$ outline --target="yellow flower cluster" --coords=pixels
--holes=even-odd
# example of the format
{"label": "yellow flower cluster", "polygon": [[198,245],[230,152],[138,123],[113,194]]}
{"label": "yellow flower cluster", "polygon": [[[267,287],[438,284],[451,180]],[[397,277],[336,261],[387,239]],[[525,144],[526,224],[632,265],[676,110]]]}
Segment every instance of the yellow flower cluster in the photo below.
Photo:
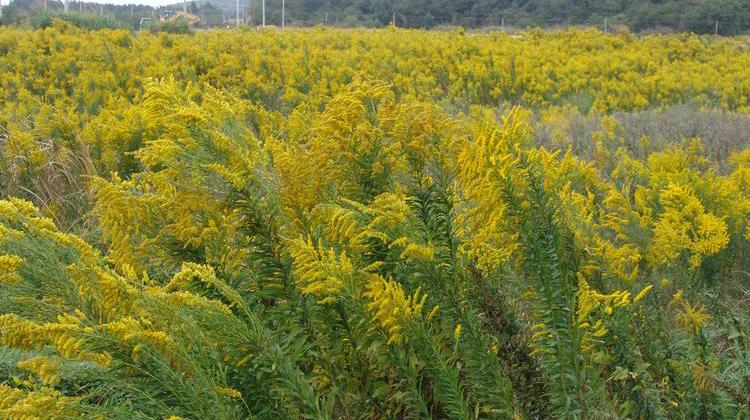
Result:
{"label": "yellow flower cluster", "polygon": [[[402,258],[409,260],[416,260],[421,261],[428,262],[432,260],[434,256],[434,250],[432,247],[418,244],[414,243],[407,243],[401,255]],[[405,239],[406,238],[401,238],[393,242],[393,245],[401,244],[402,243],[401,239]]]}
{"label": "yellow flower cluster", "polygon": [[166,332],[153,328],[150,321],[143,319],[141,320],[128,316],[111,323],[101,326],[106,332],[115,336],[119,340],[132,346],[131,357],[133,361],[138,361],[143,351],[146,346],[154,348],[157,351],[168,357],[174,358],[179,351],[177,345],[174,341]]}
{"label": "yellow flower cluster", "polygon": [[695,306],[690,304],[686,299],[682,290],[679,290],[673,297],[670,305],[675,307],[677,312],[676,319],[677,325],[686,332],[697,334],[701,331],[704,325],[711,317],[705,310],[704,306]]}
{"label": "yellow flower cluster", "polygon": [[83,327],[76,316],[68,315],[58,315],[58,322],[38,323],[24,319],[13,314],[0,315],[0,326],[2,330],[0,334],[0,344],[13,348],[26,349],[42,349],[46,346],[52,346],[61,356],[77,360],[85,360],[95,362],[106,367],[111,361],[111,356],[106,353],[100,353],[88,351],[85,336],[95,331],[90,327]]}
{"label": "yellow flower cluster", "polygon": [[712,214],[705,211],[703,206],[690,190],[680,186],[672,184],[660,193],[659,199],[664,210],[654,227],[654,240],[651,250],[651,257],[659,264],[671,264],[685,249],[690,252],[690,266],[695,269],[700,265],[702,257],[715,254],[725,248],[729,242],[727,227],[724,221]]}
{"label": "yellow flower cluster", "polygon": [[26,391],[3,384],[0,384],[0,417],[11,419],[41,419],[62,420],[76,417],[80,415],[76,407],[79,398],[69,397],[64,396],[61,392],[49,387],[44,387],[34,391]]}
{"label": "yellow flower cluster", "polygon": [[367,233],[362,228],[358,219],[359,213],[353,210],[334,205],[327,205],[323,204],[315,207],[312,212],[310,221],[314,224],[322,225],[324,239],[329,243],[340,245],[347,252],[354,254],[361,252],[366,249],[365,241],[368,237]]}
{"label": "yellow flower cluster", "polygon": [[[579,276],[579,284],[577,296],[578,301],[576,313],[576,318],[579,328],[583,334],[581,341],[582,350],[589,351],[595,347],[597,341],[601,341],[608,331],[606,326],[604,317],[613,315],[614,311],[627,306],[631,303],[631,294],[626,291],[618,291],[608,294],[602,294],[591,288],[586,280],[581,276]],[[645,289],[638,294],[639,300],[649,291]],[[601,310],[601,315],[598,317],[594,316],[596,310]]]}
{"label": "yellow flower cluster", "polygon": [[506,213],[502,193],[509,183],[513,187],[518,187],[522,182],[523,170],[518,167],[520,147],[529,139],[530,127],[527,123],[525,114],[519,109],[514,109],[504,120],[501,130],[480,131],[473,143],[468,143],[460,153],[456,163],[459,182],[466,201],[459,218],[470,232],[462,232],[469,235],[470,244],[469,253],[476,258],[481,266],[489,269],[496,268],[510,257],[517,247],[516,233],[512,227],[512,222]]}
{"label": "yellow flower cluster", "polygon": [[321,303],[332,302],[344,286],[355,281],[355,269],[351,261],[343,251],[339,256],[331,249],[326,249],[319,243],[315,246],[310,238],[304,239],[300,238],[290,243],[290,253],[294,263],[294,272],[303,293],[315,295]]}
{"label": "yellow flower cluster", "polygon": [[237,270],[246,251],[247,238],[239,233],[241,215],[228,207],[228,197],[233,192],[241,190],[251,183],[258,159],[258,142],[248,129],[243,129],[228,135],[223,126],[236,124],[248,107],[236,99],[215,91],[201,93],[191,85],[183,89],[173,78],[159,83],[153,82],[146,87],[143,102],[139,104],[149,125],[146,129],[155,137],[140,148],[134,157],[148,169],[137,179],[124,180],[115,175],[111,181],[96,178],[92,184],[97,196],[94,209],[110,245],[110,256],[122,271],[126,265],[138,273],[144,272],[153,261],[177,271],[181,265],[166,252],[166,243],[177,240],[185,247],[202,248],[211,261],[227,270]]}
{"label": "yellow flower cluster", "polygon": [[[142,79],[180,73],[181,67],[195,69],[190,76],[197,83],[237,92],[244,90],[254,99],[274,98],[285,103],[297,104],[306,101],[316,106],[321,96],[337,91],[358,71],[376,75],[390,84],[395,95],[432,101],[443,97],[464,98],[472,103],[524,102],[534,106],[554,104],[576,95],[589,95],[592,106],[602,110],[643,108],[681,102],[692,96],[705,105],[718,105],[732,110],[748,106],[749,80],[743,71],[749,57],[741,39],[711,41],[695,36],[643,37],[627,34],[606,37],[594,30],[574,30],[559,32],[528,32],[515,39],[502,32],[479,33],[469,37],[454,31],[440,32],[389,30],[225,32],[219,35],[199,33],[189,38],[146,35],[134,36],[114,30],[84,36],[75,29],[61,24],[49,29],[46,36],[58,46],[45,54],[34,54],[42,40],[37,37],[25,36],[23,30],[4,28],[0,40],[13,40],[14,48],[0,60],[0,67],[12,69],[0,85],[2,96],[45,93],[59,109],[67,109],[69,104],[88,104],[84,111],[96,114],[102,105],[136,95]],[[116,129],[97,140],[126,145],[129,139]],[[115,74],[98,57],[108,53],[120,58]],[[82,87],[66,100],[67,86],[63,81]],[[10,108],[20,116],[31,105],[26,103]],[[102,115],[101,121],[117,119],[117,115]],[[128,42],[112,41],[112,34]],[[134,119],[137,125],[146,119]]]}
{"label": "yellow flower cluster", "polygon": [[431,246],[417,242],[416,238],[406,235],[402,228],[413,214],[403,194],[386,192],[375,197],[366,205],[350,199],[342,199],[342,205],[322,204],[315,207],[310,214],[310,225],[316,227],[317,235],[315,241],[311,235],[304,235],[287,243],[297,283],[303,293],[316,296],[320,303],[332,302],[348,287],[359,287],[383,264],[381,260],[364,267],[356,256],[367,253],[371,240],[380,241],[390,249],[397,250],[402,260],[428,262],[433,259],[435,251]]}
{"label": "yellow flower cluster", "polygon": [[60,382],[59,369],[60,371],[59,360],[46,356],[38,356],[18,362],[18,367],[24,370],[32,372],[38,376],[44,385],[49,386],[53,386]]}
{"label": "yellow flower cluster", "polygon": [[[388,334],[388,344],[401,342],[405,325],[410,319],[422,317],[422,312],[427,296],[426,294],[421,294],[419,289],[413,294],[407,297],[402,287],[396,282],[377,275],[370,275],[368,281],[364,295],[369,301],[367,308],[379,325]],[[437,305],[426,318],[431,319],[437,309]],[[461,335],[459,327],[457,335]]]}
{"label": "yellow flower cluster", "polygon": [[[611,318],[617,316],[617,311],[624,310],[633,303],[638,303],[654,288],[651,284],[640,290],[633,299],[628,291],[616,291],[609,294],[603,294],[591,288],[586,280],[579,273],[579,282],[577,294],[576,321],[577,327],[580,331],[580,348],[585,352],[590,353],[595,361],[602,361],[607,359],[606,352],[600,351],[594,351],[602,344],[607,342],[606,337],[609,332],[608,324]],[[548,337],[548,333],[541,326],[532,338]]]}
{"label": "yellow flower cluster", "polygon": [[[241,295],[233,288],[217,277],[215,270],[210,266],[184,262],[179,272],[177,272],[167,284],[158,290],[167,292],[181,289],[187,286],[193,279],[197,279],[205,285],[213,287],[229,304],[226,305],[213,299],[209,305],[218,305],[218,309],[223,312],[227,312],[228,308],[233,307],[241,309],[246,309],[246,304]],[[168,298],[182,300],[195,303],[200,300],[202,305],[207,303],[197,297],[190,297],[186,294],[173,294],[168,295]]]}
{"label": "yellow flower cluster", "polygon": [[0,255],[0,283],[16,283],[23,280],[17,272],[18,268],[23,264],[23,259],[17,256],[13,255]]}

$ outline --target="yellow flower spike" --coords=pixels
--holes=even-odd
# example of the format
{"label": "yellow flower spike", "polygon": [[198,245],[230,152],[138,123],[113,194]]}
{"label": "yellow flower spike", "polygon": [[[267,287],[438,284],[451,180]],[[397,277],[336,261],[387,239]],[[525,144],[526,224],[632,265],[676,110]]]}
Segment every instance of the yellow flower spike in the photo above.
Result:
{"label": "yellow flower spike", "polygon": [[[427,295],[418,290],[407,298],[400,284],[394,281],[385,279],[378,275],[373,274],[369,277],[364,296],[370,300],[366,307],[382,329],[389,334],[388,344],[401,342],[403,327],[407,321],[421,316],[421,312]],[[421,300],[417,304],[417,298],[421,295]]]}
{"label": "yellow flower spike", "polygon": [[21,276],[16,272],[23,264],[24,260],[20,257],[13,255],[4,255],[0,255],[0,283],[18,283],[22,281]]}
{"label": "yellow flower spike", "polygon": [[699,306],[692,306],[684,297],[683,291],[679,290],[673,297],[671,304],[677,307],[677,311],[675,316],[677,325],[686,332],[690,332],[696,334],[700,332],[704,324],[712,317],[708,314],[707,314],[703,305]]}
{"label": "yellow flower spike", "polygon": [[683,254],[687,254],[690,268],[694,270],[699,268],[704,257],[715,254],[725,248],[729,242],[728,226],[724,220],[705,210],[703,203],[696,197],[691,189],[671,182],[666,188],[659,192],[659,201],[665,210],[654,226],[654,240],[650,248],[650,260],[656,264],[670,266]]}
{"label": "yellow flower spike", "polygon": [[618,291],[608,294],[599,293],[590,287],[583,276],[579,276],[578,305],[576,316],[578,320],[578,327],[581,331],[583,336],[581,348],[587,352],[595,352],[597,343],[593,338],[600,338],[606,335],[608,330],[601,317],[596,316],[600,308],[603,313],[609,316],[614,315],[616,311],[626,307],[630,304],[631,293],[627,291]]}
{"label": "yellow flower spike", "polygon": [[17,214],[23,215],[29,217],[33,217],[37,215],[38,211],[32,202],[24,199],[18,198],[10,198],[8,201],[15,207]]}
{"label": "yellow flower spike", "polygon": [[607,334],[608,330],[605,325],[599,325],[597,329],[596,327],[598,326],[594,325],[595,330],[592,335],[599,338],[602,337]]}
{"label": "yellow flower spike", "polygon": [[432,320],[439,310],[439,305],[435,305],[429,313],[425,320],[429,321]]}
{"label": "yellow flower spike", "polygon": [[423,308],[427,298],[427,294],[423,294],[421,297],[420,301],[414,306],[414,314],[418,316],[421,316]]}
{"label": "yellow flower spike", "polygon": [[59,360],[46,356],[37,356],[16,363],[19,368],[34,373],[41,379],[43,384],[49,386],[54,386],[58,384],[61,379],[59,375],[60,368],[59,365]]}
{"label": "yellow flower spike", "polygon": [[82,353],[79,358],[82,360],[88,360],[98,364],[103,367],[108,367],[111,365],[113,358],[110,353],[105,352],[103,353]]}
{"label": "yellow flower spike", "polygon": [[317,247],[313,245],[310,238],[305,239],[300,238],[291,242],[290,253],[294,264],[293,269],[296,279],[301,288],[303,293],[313,295],[319,298],[319,302],[333,301],[345,284],[353,282],[355,271],[351,261],[344,252],[338,255],[332,249],[326,249],[319,243]]}
{"label": "yellow flower spike", "polygon": [[546,337],[548,333],[545,331],[539,331],[532,334],[531,340],[533,341],[537,341],[542,338]]}
{"label": "yellow flower spike", "polygon": [[[6,242],[10,242],[16,240],[21,240],[24,235],[21,231],[14,229],[8,227],[0,223],[0,244]],[[0,201],[0,205],[3,203]]]}
{"label": "yellow flower spike", "polygon": [[249,362],[253,357],[253,355],[248,355],[244,357],[234,365],[238,368],[239,368],[243,366]]}
{"label": "yellow flower spike", "polygon": [[620,298],[616,300],[615,306],[618,307],[622,307],[627,306],[630,302],[630,293],[626,291],[623,291]]}
{"label": "yellow flower spike", "polygon": [[30,391],[14,388],[4,384],[0,384],[0,413],[3,417],[15,419],[36,419],[57,418],[59,419],[80,417],[82,414],[75,409],[76,404],[80,401],[80,398],[64,396],[62,393],[49,387],[43,387]]}
{"label": "yellow flower spike", "polygon": [[433,247],[425,246],[413,243],[409,243],[405,248],[400,257],[407,260],[414,260],[426,262],[432,261],[434,255],[434,251]]}
{"label": "yellow flower spike", "polygon": [[0,316],[0,344],[13,348],[24,349],[31,349],[41,345],[45,342],[44,339],[43,329],[40,325],[22,318],[14,314],[5,314]]}
{"label": "yellow flower spike", "polygon": [[19,213],[17,207],[13,205],[10,201],[0,200],[0,217],[9,221],[13,221],[17,220]]}
{"label": "yellow flower spike", "polygon": [[634,299],[634,302],[638,302],[642,299],[653,289],[653,285],[648,285],[637,294]]}
{"label": "yellow flower spike", "polygon": [[242,396],[241,392],[235,389],[226,387],[221,387],[217,386],[213,389],[219,394],[228,397],[231,399],[240,399]]}

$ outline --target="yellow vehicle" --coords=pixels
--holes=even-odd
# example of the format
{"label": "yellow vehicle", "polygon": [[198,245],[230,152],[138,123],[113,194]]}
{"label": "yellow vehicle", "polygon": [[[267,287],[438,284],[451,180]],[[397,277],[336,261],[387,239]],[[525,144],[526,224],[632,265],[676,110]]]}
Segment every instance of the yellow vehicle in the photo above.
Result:
{"label": "yellow vehicle", "polygon": [[194,25],[201,21],[199,17],[181,10],[175,11],[170,10],[163,12],[160,16],[160,22],[173,22],[178,20],[182,18],[186,19],[189,25]]}

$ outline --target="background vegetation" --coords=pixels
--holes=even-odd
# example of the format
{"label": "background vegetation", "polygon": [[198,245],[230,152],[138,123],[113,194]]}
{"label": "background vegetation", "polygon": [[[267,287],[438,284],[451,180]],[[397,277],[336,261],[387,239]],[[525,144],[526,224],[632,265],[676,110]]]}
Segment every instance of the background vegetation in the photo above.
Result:
{"label": "background vegetation", "polygon": [[[503,27],[508,30],[542,27],[592,26],[603,29],[607,18],[607,29],[616,31],[626,27],[635,32],[659,32],[664,33],[687,32],[728,35],[747,34],[750,29],[750,7],[742,0],[450,0],[285,0],[285,16],[287,25],[295,26],[384,27],[394,22],[399,27],[422,28],[457,26],[472,28]],[[70,7],[71,12],[116,22],[106,27],[139,29],[141,17],[151,18],[155,24],[160,13],[168,11],[183,10],[183,3],[178,1],[173,5],[155,9],[148,6],[120,6],[72,1]],[[188,2],[187,11],[201,18],[200,27],[222,27],[235,24],[236,2],[232,0],[201,0]],[[63,2],[50,0],[14,0],[5,9],[3,18],[0,22],[17,24],[34,20],[33,16],[39,13],[61,14]],[[240,0],[242,23],[253,27],[261,24],[261,0]],[[281,26],[281,0],[266,0],[267,24]],[[76,17],[73,22],[82,20]],[[86,28],[92,25],[81,25]]]}
{"label": "background vegetation", "polygon": [[[398,0],[287,0],[287,16],[290,21],[302,24],[315,24],[324,22],[326,12],[330,24],[382,26],[391,22],[394,17],[398,26],[413,27],[432,27],[442,25],[455,25],[467,27],[501,26],[521,28],[579,25],[592,25],[602,28],[606,16],[611,24],[626,25],[636,31],[650,30],[669,31],[692,31],[700,33],[713,33],[718,19],[720,34],[731,34],[746,33],[750,27],[750,13],[746,3],[740,0],[556,0]],[[234,3],[226,0],[213,0],[213,4],[231,13],[234,9]],[[276,3],[268,2],[272,22],[279,22],[280,10]],[[257,22],[259,0],[250,0],[251,7],[255,12]]]}
{"label": "background vegetation", "polygon": [[640,37],[589,30],[475,33],[395,29],[361,30],[218,31],[178,34],[102,30],[88,32],[58,19],[42,30],[0,29],[0,418],[457,418],[743,418],[750,415],[750,314],[748,307],[750,216],[750,52],[746,39],[690,35]]}

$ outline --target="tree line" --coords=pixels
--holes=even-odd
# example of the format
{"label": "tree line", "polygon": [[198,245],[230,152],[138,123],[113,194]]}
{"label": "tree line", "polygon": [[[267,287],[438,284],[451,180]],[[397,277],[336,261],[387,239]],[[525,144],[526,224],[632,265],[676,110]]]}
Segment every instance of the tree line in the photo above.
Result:
{"label": "tree line", "polygon": [[[610,25],[624,25],[635,31],[659,30],[664,31],[690,31],[700,33],[718,33],[728,35],[744,33],[750,29],[750,7],[742,0],[519,0],[285,0],[287,23],[302,25],[324,24],[350,26],[356,25],[381,26],[393,23],[403,27],[430,28],[438,26],[452,25],[472,28],[494,26],[519,27],[545,27],[579,25],[603,26],[606,17]],[[281,14],[280,0],[266,0],[267,22],[280,22]],[[260,21],[260,0],[249,0],[253,21]],[[228,11],[234,11],[235,4],[234,0],[213,0],[213,4]]]}
{"label": "tree line", "polygon": [[[444,26],[460,26],[470,28],[495,27],[517,28],[570,26],[575,25],[598,26],[607,30],[626,27],[634,31],[717,33],[723,35],[736,35],[750,32],[750,8],[745,0],[333,0],[285,0],[285,24],[295,26],[312,26],[316,25],[381,27],[392,24],[402,27],[419,28],[432,28]],[[182,9],[182,2],[157,9],[146,6],[136,6],[134,19],[131,6],[95,5],[83,8],[73,7],[70,11],[97,15],[105,14],[115,20],[115,27],[135,26],[141,17],[148,17],[165,8]],[[191,12],[202,17],[202,26],[222,26],[235,17],[237,0],[204,0],[190,3]],[[4,15],[0,22],[7,24],[26,22],[33,22],[33,15],[43,13],[40,0],[15,0],[4,8]],[[261,24],[261,0],[240,0],[241,18],[244,23],[252,26]],[[281,0],[266,0],[266,24],[280,26],[282,13]],[[49,0],[46,7],[54,11],[62,10],[62,2]]]}

